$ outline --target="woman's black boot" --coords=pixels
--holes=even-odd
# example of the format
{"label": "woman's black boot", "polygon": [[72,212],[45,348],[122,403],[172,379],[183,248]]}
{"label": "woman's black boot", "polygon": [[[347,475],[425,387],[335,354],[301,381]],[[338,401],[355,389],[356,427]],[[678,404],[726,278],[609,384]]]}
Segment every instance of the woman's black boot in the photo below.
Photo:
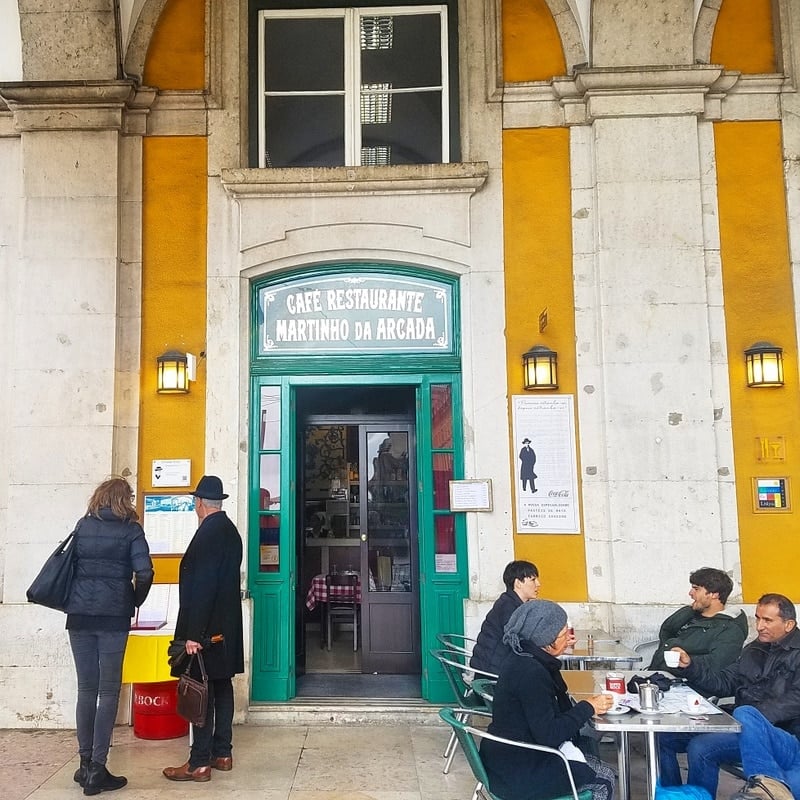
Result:
{"label": "woman's black boot", "polygon": [[80,756],[80,766],[75,772],[73,777],[75,782],[79,784],[83,788],[85,785],[87,776],[88,768],[90,761],[90,757]]}
{"label": "woman's black boot", "polygon": [[90,762],[87,772],[86,782],[84,788],[84,795],[95,795],[105,791],[111,791],[119,789],[123,787],[127,784],[127,778],[120,776],[115,776],[109,773],[105,765],[99,764],[94,762]]}

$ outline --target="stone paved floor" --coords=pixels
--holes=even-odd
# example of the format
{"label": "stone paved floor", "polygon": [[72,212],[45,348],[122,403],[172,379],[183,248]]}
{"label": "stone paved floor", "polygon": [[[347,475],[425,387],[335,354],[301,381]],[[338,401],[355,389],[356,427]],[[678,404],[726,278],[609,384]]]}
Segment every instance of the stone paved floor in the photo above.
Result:
{"label": "stone paved floor", "polygon": [[[227,773],[214,772],[209,784],[167,782],[160,773],[164,766],[182,764],[187,758],[188,738],[154,741],[137,739],[129,726],[116,727],[109,766],[113,773],[127,775],[130,784],[113,797],[123,800],[200,797],[245,800],[459,800],[471,799],[474,783],[463,756],[457,755],[449,775],[443,775],[441,754],[447,739],[447,731],[438,725],[375,725],[345,726],[236,726],[234,737],[234,771]],[[73,730],[0,730],[0,779],[3,800],[59,800],[83,796],[71,777],[77,765]],[[639,745],[632,746],[632,798],[645,799],[644,760]],[[726,800],[739,787],[740,781],[723,773],[717,800]],[[601,756],[615,764],[615,749],[612,743],[602,743]]]}

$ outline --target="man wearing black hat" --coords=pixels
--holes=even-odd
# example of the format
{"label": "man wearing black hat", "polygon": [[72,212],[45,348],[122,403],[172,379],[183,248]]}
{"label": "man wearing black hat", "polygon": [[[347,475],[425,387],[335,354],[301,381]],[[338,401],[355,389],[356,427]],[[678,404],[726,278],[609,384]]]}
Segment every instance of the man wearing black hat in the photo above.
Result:
{"label": "man wearing black hat", "polygon": [[179,575],[179,610],[174,638],[184,640],[186,651],[190,656],[201,651],[209,680],[207,722],[203,727],[193,726],[193,737],[189,760],[180,767],[167,767],[162,772],[169,780],[205,782],[210,780],[212,768],[224,771],[232,770],[232,725],[234,710],[233,675],[244,672],[243,637],[240,586],[240,572],[242,557],[242,541],[237,529],[222,509],[222,501],[226,498],[220,477],[204,475],[193,493],[195,509],[200,524],[181,561]]}
{"label": "man wearing black hat", "polygon": [[519,458],[521,462],[520,469],[520,478],[523,492],[526,488],[526,484],[530,483],[531,492],[534,493],[538,490],[535,487],[535,479],[538,477],[534,471],[536,460],[536,454],[531,445],[531,440],[527,437],[522,441],[523,446],[519,454]]}

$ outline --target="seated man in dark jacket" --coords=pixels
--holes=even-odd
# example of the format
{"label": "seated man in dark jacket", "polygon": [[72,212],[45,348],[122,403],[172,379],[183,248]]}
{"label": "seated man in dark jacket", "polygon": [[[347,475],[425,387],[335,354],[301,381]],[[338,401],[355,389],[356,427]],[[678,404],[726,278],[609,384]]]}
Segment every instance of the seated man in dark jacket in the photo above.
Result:
{"label": "seated man in dark jacket", "polygon": [[746,615],[740,610],[736,616],[726,611],[726,604],[733,587],[732,579],[722,570],[704,567],[689,574],[691,604],[680,608],[662,623],[659,634],[659,643],[648,669],[671,671],[664,661],[664,651],[679,647],[691,656],[693,663],[700,664],[714,671],[723,669],[738,658],[748,633]]}
{"label": "seated man in dark jacket", "polygon": [[530,561],[516,560],[509,563],[504,570],[503,579],[506,590],[495,602],[483,622],[469,663],[472,668],[497,675],[503,661],[510,651],[507,645],[503,644],[504,629],[514,611],[523,603],[537,597],[540,585],[538,568]]}
{"label": "seated man in dark jacket", "polygon": [[[739,717],[739,708],[751,707],[772,724],[796,736],[800,735],[800,633],[797,628],[795,607],[789,599],[779,594],[765,594],[759,599],[755,615],[758,638],[746,646],[737,662],[718,672],[697,662],[688,654],[680,649],[680,674],[701,690],[719,696],[734,696],[736,709],[734,716]],[[661,781],[664,786],[681,785],[681,777],[676,754],[685,751],[688,756],[688,783],[704,787],[712,797],[716,796],[719,764],[742,761],[747,771],[751,753],[745,751],[745,738],[735,733],[661,733],[658,738],[661,764]]]}

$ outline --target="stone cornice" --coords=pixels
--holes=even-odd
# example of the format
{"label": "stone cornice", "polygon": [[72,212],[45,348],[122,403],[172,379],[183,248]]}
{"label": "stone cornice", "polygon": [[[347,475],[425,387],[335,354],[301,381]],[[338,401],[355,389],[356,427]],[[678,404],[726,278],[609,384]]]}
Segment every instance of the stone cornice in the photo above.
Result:
{"label": "stone cornice", "polygon": [[276,197],[337,194],[348,195],[389,195],[405,193],[417,194],[455,192],[474,193],[484,185],[489,173],[488,162],[471,163],[358,167],[259,169],[224,169],[221,176],[224,189],[234,197]]}
{"label": "stone cornice", "polygon": [[788,77],[778,74],[751,75],[728,71],[713,65],[694,66],[611,69],[577,69],[572,76],[557,77],[548,82],[512,83],[503,87],[503,125],[505,129],[545,126],[586,125],[599,118],[693,115],[706,120],[733,119],[780,119],[780,99],[783,94],[796,91]]}
{"label": "stone cornice", "polygon": [[60,82],[8,83],[0,84],[0,97],[13,115],[14,127],[17,132],[51,130],[126,130],[131,126],[139,133],[143,126],[134,121],[146,114],[155,96],[155,92],[146,88],[138,89],[132,81],[98,81]]}

